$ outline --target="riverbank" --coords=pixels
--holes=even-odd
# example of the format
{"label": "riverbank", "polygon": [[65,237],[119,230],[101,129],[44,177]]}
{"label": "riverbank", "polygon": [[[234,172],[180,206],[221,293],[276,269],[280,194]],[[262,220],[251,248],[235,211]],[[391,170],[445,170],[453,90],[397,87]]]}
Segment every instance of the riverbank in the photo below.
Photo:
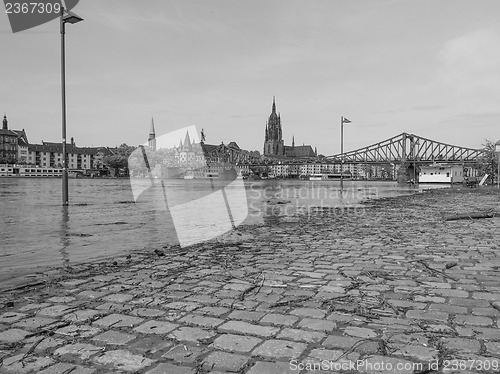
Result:
{"label": "riverbank", "polygon": [[[214,241],[187,248],[151,248],[146,252],[96,263],[76,265],[48,273],[29,286],[2,292],[0,299],[0,373],[106,373],[110,372],[157,373],[197,373],[240,372],[254,374],[312,372],[314,363],[323,364],[323,372],[410,373],[424,372],[436,364],[450,372],[481,372],[480,368],[492,369],[500,363],[500,274],[500,218],[446,221],[447,215],[475,212],[500,212],[500,194],[493,188],[454,188],[386,199],[371,200],[351,208],[320,208],[303,215],[273,218],[264,225],[239,227],[228,241]],[[454,359],[462,366],[453,371]]]}

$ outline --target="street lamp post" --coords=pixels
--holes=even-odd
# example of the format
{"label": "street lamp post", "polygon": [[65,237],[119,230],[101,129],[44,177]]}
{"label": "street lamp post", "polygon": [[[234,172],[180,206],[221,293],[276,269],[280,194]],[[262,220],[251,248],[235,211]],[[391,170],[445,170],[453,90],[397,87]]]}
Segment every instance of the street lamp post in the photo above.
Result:
{"label": "street lamp post", "polygon": [[341,172],[340,187],[342,192],[343,190],[343,171],[344,161],[343,142],[343,127],[344,123],[350,123],[351,121],[341,116]]}
{"label": "street lamp post", "polygon": [[497,188],[499,188],[500,190],[500,144],[498,143],[496,144],[495,145],[495,150],[497,154]]}
{"label": "street lamp post", "polygon": [[62,176],[62,197],[64,206],[68,206],[68,173],[66,141],[66,112],[65,77],[65,24],[69,23],[73,24],[84,20],[75,14],[61,7],[60,20],[61,46],[61,82],[62,104],[62,163],[63,167]]}
{"label": "street lamp post", "polygon": [[416,152],[416,146],[419,145],[419,141],[417,139],[417,141],[413,143],[413,154],[414,168],[414,172],[413,185],[415,185],[417,184],[416,175],[416,165],[418,150]]}

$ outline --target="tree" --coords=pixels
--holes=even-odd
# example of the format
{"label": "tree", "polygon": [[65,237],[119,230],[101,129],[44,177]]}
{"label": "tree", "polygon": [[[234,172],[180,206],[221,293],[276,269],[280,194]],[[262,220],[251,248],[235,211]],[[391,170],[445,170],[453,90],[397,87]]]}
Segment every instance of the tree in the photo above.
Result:
{"label": "tree", "polygon": [[382,178],[386,180],[390,180],[394,179],[393,170],[393,169],[392,165],[388,164],[384,164],[381,166],[381,170]]}
{"label": "tree", "polygon": [[[113,171],[113,175],[128,175],[129,172],[128,167],[128,159],[131,154],[136,148],[132,146],[128,146],[126,143],[122,143],[119,147],[111,150],[113,154],[103,157],[102,162],[109,168]],[[122,170],[122,173],[119,171]]]}
{"label": "tree", "polygon": [[484,152],[482,156],[478,160],[477,164],[477,168],[479,171],[480,175],[488,174],[492,176],[497,175],[498,161],[498,155],[496,151],[496,144],[500,144],[500,141],[495,142],[487,139],[485,139],[485,143],[483,145],[482,143]]}
{"label": "tree", "polygon": [[105,156],[103,159],[103,163],[111,170],[113,175],[116,176],[120,174],[120,169],[124,169],[127,168],[127,158],[124,157],[120,155],[108,155],[110,156]]}
{"label": "tree", "polygon": [[372,166],[369,164],[362,164],[361,168],[363,175],[366,179],[370,179],[371,178],[373,173]]}
{"label": "tree", "polygon": [[127,145],[126,143],[123,143],[118,147],[113,150],[113,154],[123,156],[128,158],[136,148],[137,147]]}
{"label": "tree", "polygon": [[8,157],[0,156],[0,164],[15,164],[15,159],[11,157]]}

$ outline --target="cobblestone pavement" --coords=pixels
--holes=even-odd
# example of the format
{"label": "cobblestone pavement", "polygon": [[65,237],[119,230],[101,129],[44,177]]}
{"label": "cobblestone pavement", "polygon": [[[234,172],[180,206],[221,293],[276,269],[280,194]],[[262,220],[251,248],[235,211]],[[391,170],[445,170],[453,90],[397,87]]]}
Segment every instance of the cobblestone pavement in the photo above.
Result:
{"label": "cobblestone pavement", "polygon": [[500,195],[493,192],[445,192],[441,191],[370,202],[362,207],[342,212],[338,210],[317,210],[310,216],[282,218],[263,226],[238,228],[239,240],[234,242],[211,242],[189,248],[164,248],[165,256],[140,254],[110,262],[82,265],[52,272],[42,283],[2,292],[0,299],[0,373],[81,374],[122,372],[156,374],[212,373],[235,372],[254,374],[308,373],[453,373],[496,372],[500,361],[500,218],[445,221],[442,214],[498,210]]}

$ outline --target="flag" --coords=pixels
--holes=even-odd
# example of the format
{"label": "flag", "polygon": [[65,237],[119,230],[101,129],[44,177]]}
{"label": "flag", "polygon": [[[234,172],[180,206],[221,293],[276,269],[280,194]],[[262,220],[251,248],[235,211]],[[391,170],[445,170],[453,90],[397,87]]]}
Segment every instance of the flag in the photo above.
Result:
{"label": "flag", "polygon": [[342,123],[351,123],[351,121],[346,118],[342,117]]}

